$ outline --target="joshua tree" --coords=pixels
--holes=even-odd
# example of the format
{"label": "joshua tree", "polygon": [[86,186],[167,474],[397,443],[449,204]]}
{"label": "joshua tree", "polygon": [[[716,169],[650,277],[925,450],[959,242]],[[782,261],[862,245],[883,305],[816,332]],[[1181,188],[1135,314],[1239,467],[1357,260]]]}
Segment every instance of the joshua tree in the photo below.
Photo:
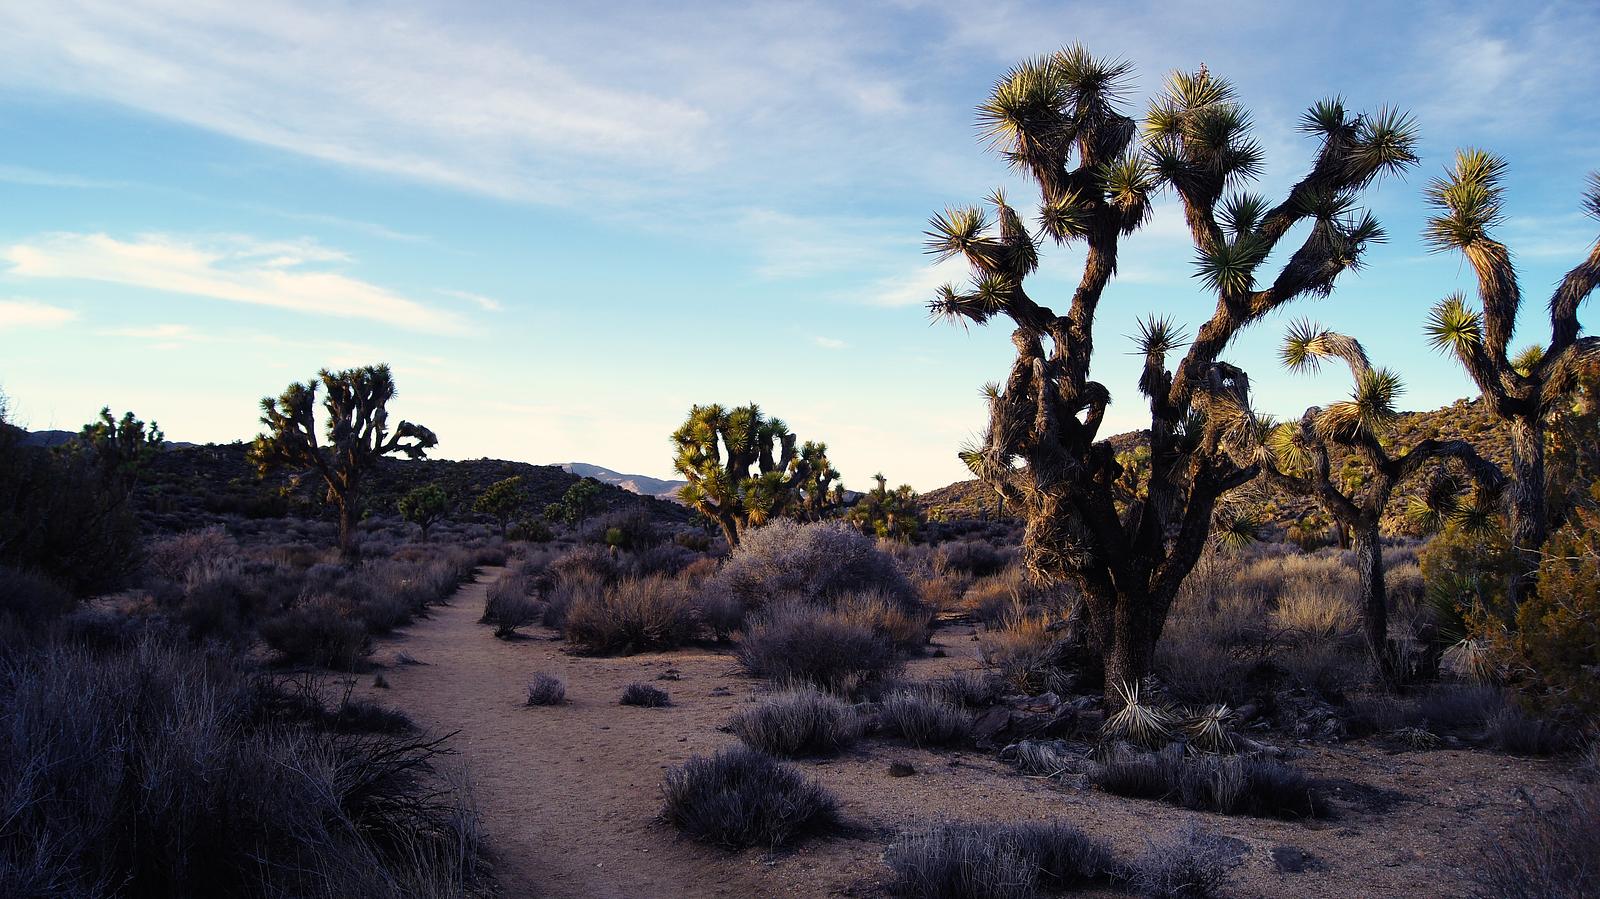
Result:
{"label": "joshua tree", "polygon": [[[999,153],[1039,187],[1041,238],[1086,244],[1081,276],[1064,315],[1028,295],[1023,283],[1039,264],[1039,243],[999,192],[989,198],[999,228],[978,208],[953,209],[932,218],[928,248],[942,259],[962,254],[974,269],[970,288],[943,287],[930,305],[935,316],[981,324],[1002,316],[1013,321],[1016,358],[1004,383],[989,385],[989,422],[981,444],[962,453],[964,462],[1025,519],[1024,556],[1031,573],[1046,582],[1074,581],[1083,595],[1094,635],[1104,651],[1107,684],[1132,684],[1147,674],[1172,600],[1206,545],[1218,499],[1256,476],[1256,466],[1245,457],[1252,425],[1247,373],[1218,357],[1240,331],[1300,297],[1329,295],[1339,274],[1358,266],[1365,248],[1384,236],[1372,216],[1355,211],[1355,198],[1380,176],[1415,164],[1411,120],[1395,112],[1351,116],[1339,100],[1322,101],[1305,114],[1301,127],[1321,142],[1309,171],[1278,205],[1237,188],[1260,173],[1262,152],[1230,85],[1205,71],[1173,74],[1146,114],[1143,128],[1118,108],[1128,64],[1100,60],[1077,46],[1014,67],[979,108],[979,121]],[[1185,343],[1177,328],[1161,317],[1145,321],[1140,341],[1145,363],[1138,387],[1148,399],[1150,458],[1143,488],[1130,493],[1117,485],[1123,470],[1110,443],[1097,438],[1111,391],[1090,377],[1095,312],[1116,270],[1119,242],[1148,220],[1152,193],[1164,185],[1177,193],[1196,251],[1197,275],[1217,306],[1174,369],[1166,356]],[[1293,225],[1310,223],[1306,238],[1264,285],[1257,273]]]}
{"label": "joshua tree", "polygon": [[[291,384],[279,398],[263,398],[261,423],[269,430],[256,438],[248,456],[261,476],[281,467],[316,473],[325,483],[327,500],[337,506],[339,517],[339,542],[341,553],[348,558],[355,555],[354,532],[361,481],[383,456],[399,452],[416,460],[438,443],[432,430],[403,420],[390,432],[387,405],[396,393],[393,377],[386,363],[336,372],[323,369],[316,380]],[[314,415],[318,384],[327,392],[322,402],[327,416],[323,431],[327,444],[320,443]]]}
{"label": "joshua tree", "polygon": [[876,487],[862,496],[845,514],[846,520],[868,535],[908,541],[914,538],[920,527],[921,520],[915,504],[916,493],[908,484],[891,491],[887,487],[887,480],[882,473],[873,475]]}
{"label": "joshua tree", "polygon": [[448,510],[449,501],[445,490],[437,484],[429,484],[412,489],[397,502],[397,509],[404,520],[418,525],[421,531],[422,541],[427,542],[431,526],[443,518]]}
{"label": "joshua tree", "polygon": [[689,482],[680,492],[680,499],[718,525],[731,547],[737,545],[745,530],[776,517],[816,518],[839,494],[829,486],[839,475],[827,459],[825,443],[808,442],[796,448],[797,438],[780,419],[767,419],[755,404],[730,409],[715,404],[693,406],[685,423],[671,436],[677,452],[673,465]]}
{"label": "joshua tree", "polygon": [[561,500],[548,504],[544,510],[544,516],[547,520],[562,522],[570,526],[576,526],[593,512],[597,504],[601,490],[601,483],[594,479],[585,477],[572,484],[564,494]]}
{"label": "joshua tree", "polygon": [[126,491],[131,489],[140,472],[160,450],[164,441],[164,435],[153,420],[148,427],[129,410],[120,420],[114,419],[108,407],[103,407],[96,421],[84,425],[79,434],[78,445],[89,453],[104,485]]}
{"label": "joshua tree", "polygon": [[489,485],[473,504],[473,511],[480,514],[486,514],[496,519],[502,538],[506,535],[511,520],[516,516],[526,499],[523,490],[524,478],[520,476],[513,476]]}
{"label": "joshua tree", "polygon": [[[1511,541],[1520,561],[1510,583],[1510,599],[1516,605],[1532,590],[1542,548],[1552,527],[1546,501],[1545,448],[1551,414],[1576,388],[1584,368],[1600,359],[1600,338],[1579,336],[1578,308],[1600,283],[1600,241],[1591,247],[1588,256],[1565,276],[1548,300],[1551,334],[1549,346],[1531,345],[1512,357],[1510,347],[1523,297],[1509,249],[1490,234],[1502,220],[1504,160],[1490,153],[1471,149],[1458,151],[1453,168],[1429,184],[1426,197],[1437,212],[1429,221],[1424,237],[1435,252],[1459,251],[1476,273],[1481,311],[1470,309],[1461,293],[1446,298],[1433,308],[1427,329],[1434,346],[1454,353],[1479,387],[1489,409],[1510,426],[1512,458],[1509,511]],[[1591,174],[1582,205],[1591,217],[1600,218],[1600,173]]]}
{"label": "joshua tree", "polygon": [[[1316,501],[1352,538],[1362,599],[1361,615],[1367,644],[1383,683],[1394,685],[1399,674],[1387,630],[1387,596],[1380,538],[1380,521],[1398,484],[1427,464],[1452,462],[1477,485],[1476,500],[1470,507],[1461,503],[1466,481],[1439,468],[1424,494],[1420,512],[1436,517],[1482,518],[1488,503],[1499,496],[1505,476],[1465,441],[1425,439],[1394,456],[1384,440],[1398,416],[1393,401],[1403,389],[1400,379],[1387,369],[1372,367],[1359,341],[1302,321],[1291,326],[1280,355],[1290,370],[1316,370],[1324,359],[1339,358],[1350,368],[1355,384],[1350,399],[1307,409],[1300,421],[1277,424],[1259,417],[1256,426],[1261,439],[1257,459],[1266,480],[1287,492]],[[1352,485],[1332,469],[1330,452],[1343,452],[1359,462],[1361,479]]]}

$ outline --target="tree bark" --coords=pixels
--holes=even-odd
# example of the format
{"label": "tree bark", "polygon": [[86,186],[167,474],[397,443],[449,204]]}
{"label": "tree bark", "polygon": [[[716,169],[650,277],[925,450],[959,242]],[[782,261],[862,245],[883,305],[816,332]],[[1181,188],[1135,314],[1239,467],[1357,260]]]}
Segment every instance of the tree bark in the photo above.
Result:
{"label": "tree bark", "polygon": [[[1119,711],[1122,706],[1117,686],[1137,686],[1152,672],[1157,631],[1151,625],[1152,598],[1145,595],[1123,595],[1118,597],[1113,611],[1109,639],[1102,639],[1103,662],[1106,709],[1108,713]],[[1101,633],[1105,634],[1107,628],[1100,628]]]}
{"label": "tree bark", "polygon": [[1378,519],[1374,519],[1354,525],[1354,546],[1361,598],[1361,612],[1364,638],[1375,665],[1379,682],[1391,689],[1396,683],[1395,659],[1387,637],[1387,594]]}
{"label": "tree bark", "polygon": [[339,496],[337,501],[339,517],[339,544],[341,556],[348,561],[356,558],[358,553],[354,538],[355,524],[355,504],[351,498],[346,496]]}
{"label": "tree bark", "polygon": [[1517,557],[1517,564],[1511,578],[1509,596],[1514,609],[1534,590],[1534,577],[1540,564],[1540,552],[1547,538],[1547,516],[1545,490],[1544,433],[1538,423],[1519,416],[1511,420],[1512,464],[1510,523],[1512,548]]}

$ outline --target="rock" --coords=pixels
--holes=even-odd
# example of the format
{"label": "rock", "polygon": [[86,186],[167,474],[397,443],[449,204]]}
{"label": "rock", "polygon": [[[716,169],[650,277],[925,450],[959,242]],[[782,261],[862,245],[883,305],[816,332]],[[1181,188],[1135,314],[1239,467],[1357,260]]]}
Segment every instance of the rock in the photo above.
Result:
{"label": "rock", "polygon": [[916,775],[916,770],[912,765],[903,761],[894,761],[889,766],[888,772],[891,777],[906,777]]}
{"label": "rock", "polygon": [[991,749],[999,745],[995,738],[1011,724],[1012,712],[1004,707],[994,707],[984,712],[975,722],[973,734],[976,745],[983,749]]}
{"label": "rock", "polygon": [[1272,848],[1268,853],[1279,872],[1291,874],[1326,870],[1326,866],[1320,859],[1308,852],[1299,848],[1285,845]]}

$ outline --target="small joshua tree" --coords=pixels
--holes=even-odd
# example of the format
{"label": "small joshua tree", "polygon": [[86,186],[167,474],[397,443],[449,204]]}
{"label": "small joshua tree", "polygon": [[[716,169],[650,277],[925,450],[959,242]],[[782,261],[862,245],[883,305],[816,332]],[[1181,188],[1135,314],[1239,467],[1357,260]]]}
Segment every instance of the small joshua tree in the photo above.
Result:
{"label": "small joshua tree", "polygon": [[[968,324],[1010,319],[1016,358],[1004,383],[989,386],[990,414],[985,435],[962,459],[1025,520],[1024,558],[1032,575],[1045,582],[1074,581],[1084,597],[1091,629],[1103,649],[1107,684],[1134,684],[1147,675],[1174,596],[1206,546],[1219,499],[1256,476],[1257,466],[1236,451],[1248,447],[1251,423],[1248,374],[1218,357],[1241,331],[1298,298],[1330,295],[1339,275],[1359,265],[1365,247],[1384,238],[1374,218],[1355,209],[1356,199],[1380,176],[1415,164],[1411,121],[1394,111],[1352,116],[1338,99],[1319,102],[1302,118],[1302,128],[1321,143],[1308,172],[1277,205],[1240,189],[1262,171],[1262,149],[1250,135],[1249,117],[1227,82],[1205,71],[1172,74],[1140,124],[1119,109],[1129,64],[1099,60],[1078,46],[1015,66],[979,108],[980,123],[1001,155],[1039,188],[1039,239],[1000,192],[989,197],[995,218],[975,207],[951,209],[931,220],[928,249],[941,258],[964,256],[974,272],[969,288],[943,287],[930,305],[934,315]],[[1149,404],[1150,465],[1138,489],[1128,490],[1114,448],[1098,434],[1112,393],[1090,377],[1096,310],[1116,270],[1120,241],[1146,223],[1152,193],[1164,186],[1177,193],[1196,253],[1197,276],[1217,305],[1173,369],[1166,357],[1186,343],[1177,328],[1164,318],[1146,321],[1140,342],[1146,365],[1138,385]],[[1086,245],[1080,280],[1063,315],[1042,304],[1023,287],[1039,263],[1040,239]],[[1303,241],[1264,285],[1260,271],[1292,227],[1310,223]]]}
{"label": "small joshua tree", "polygon": [[428,542],[430,528],[444,517],[448,509],[449,501],[445,491],[439,484],[429,484],[412,489],[397,502],[397,509],[404,520],[419,526],[423,542]]}
{"label": "small joshua tree", "polygon": [[[397,393],[389,366],[382,364],[334,372],[323,369],[316,380],[293,384],[278,398],[265,397],[260,403],[267,432],[258,435],[248,455],[262,477],[279,467],[318,474],[326,486],[326,498],[338,508],[340,550],[347,558],[355,555],[354,532],[360,487],[365,475],[385,456],[400,452],[412,459],[422,458],[438,441],[432,430],[403,420],[390,432],[387,405]],[[314,417],[318,386],[325,390],[323,405],[327,418],[322,431],[327,443],[321,441]]]}
{"label": "small joshua tree", "polygon": [[886,477],[880,473],[873,476],[877,487],[862,496],[845,514],[845,519],[867,535],[906,541],[913,539],[920,528],[921,519],[915,503],[916,493],[909,485],[902,485],[894,490],[888,489]]}
{"label": "small joshua tree", "polygon": [[797,438],[780,419],[767,419],[755,404],[729,409],[715,404],[693,406],[685,423],[671,436],[677,452],[673,465],[689,482],[679,493],[682,501],[718,525],[731,547],[737,546],[745,530],[781,516],[815,520],[839,501],[841,492],[830,486],[839,476],[826,457],[826,444],[811,442],[796,447]]}
{"label": "small joshua tree", "polygon": [[598,504],[601,491],[601,483],[592,478],[582,478],[570,486],[559,501],[548,504],[544,510],[544,516],[548,521],[565,523],[570,526],[576,526],[593,513]]}
{"label": "small joshua tree", "polygon": [[148,427],[129,410],[119,420],[114,418],[108,407],[103,407],[96,421],[83,425],[74,449],[85,453],[97,474],[101,488],[111,505],[120,505],[132,491],[141,472],[160,451],[165,437],[153,420]]}
{"label": "small joshua tree", "polygon": [[[1482,150],[1459,150],[1452,168],[1429,184],[1426,197],[1437,212],[1429,221],[1424,237],[1435,252],[1460,251],[1476,273],[1481,311],[1470,309],[1460,293],[1446,298],[1433,308],[1426,330],[1435,347],[1454,353],[1479,387],[1489,410],[1510,425],[1512,454],[1508,504],[1511,542],[1520,560],[1510,586],[1512,603],[1520,603],[1531,591],[1551,524],[1546,497],[1546,440],[1552,414],[1577,387],[1584,369],[1600,359],[1600,337],[1579,337],[1578,308],[1600,284],[1600,240],[1592,246],[1586,258],[1566,274],[1548,301],[1551,335],[1549,346],[1532,345],[1513,355],[1510,347],[1523,297],[1509,249],[1492,236],[1492,230],[1502,222],[1504,159]],[[1592,174],[1581,204],[1590,217],[1600,218],[1600,173]]]}
{"label": "small joshua tree", "polygon": [[[1394,684],[1399,674],[1387,630],[1387,596],[1380,538],[1380,522],[1397,485],[1429,463],[1451,462],[1477,485],[1476,500],[1470,507],[1460,502],[1467,481],[1438,470],[1414,514],[1482,520],[1485,506],[1498,496],[1506,480],[1497,467],[1482,458],[1467,441],[1425,439],[1395,454],[1385,440],[1398,416],[1393,400],[1403,389],[1398,376],[1386,369],[1372,367],[1360,342],[1305,321],[1291,326],[1280,355],[1286,367],[1295,371],[1315,370],[1324,359],[1337,358],[1348,366],[1356,383],[1350,399],[1308,409],[1299,421],[1278,424],[1262,416],[1256,422],[1260,441],[1256,458],[1267,481],[1291,494],[1311,499],[1351,534],[1362,600],[1361,614],[1366,642],[1383,683]],[[1341,451],[1357,462],[1360,477],[1352,482],[1333,469],[1329,451]]]}
{"label": "small joshua tree", "polygon": [[489,485],[473,504],[473,512],[488,515],[497,521],[501,537],[505,536],[510,523],[522,507],[526,499],[523,489],[524,480],[523,476],[513,476]]}

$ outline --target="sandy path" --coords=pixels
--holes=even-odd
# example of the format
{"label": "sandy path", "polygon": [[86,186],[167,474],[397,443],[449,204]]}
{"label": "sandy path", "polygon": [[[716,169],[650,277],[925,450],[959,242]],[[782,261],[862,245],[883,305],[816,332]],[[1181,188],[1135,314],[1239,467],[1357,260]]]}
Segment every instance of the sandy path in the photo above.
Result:
{"label": "sandy path", "polygon": [[[451,741],[474,782],[486,834],[508,897],[615,897],[819,895],[811,887],[783,883],[755,852],[732,855],[677,839],[674,832],[652,820],[659,808],[659,786],[664,768],[732,741],[717,729],[756,685],[733,674],[728,656],[693,650],[610,659],[580,658],[563,653],[548,631],[536,628],[528,639],[499,640],[479,620],[488,585],[505,569],[486,568],[447,605],[435,607],[429,618],[380,645],[378,659],[386,663],[402,652],[425,665],[391,665],[383,673],[391,689],[370,691],[377,700],[403,709],[435,733],[459,732]],[[535,671],[546,671],[567,681],[568,705],[539,708],[525,707],[525,684]],[[675,705],[664,709],[622,707],[617,700],[625,685],[642,680],[668,689]],[[681,681],[656,681],[669,667],[681,671]],[[708,695],[721,686],[731,695]]]}
{"label": "sandy path", "polygon": [[[1020,776],[989,754],[916,750],[873,738],[838,759],[800,764],[839,796],[843,812],[865,837],[809,841],[789,851],[731,854],[690,843],[655,821],[663,769],[734,741],[718,729],[761,685],[736,674],[730,654],[699,648],[621,658],[578,657],[564,653],[552,630],[533,628],[528,639],[502,641],[477,622],[488,585],[504,570],[491,568],[409,631],[381,643],[378,655],[391,690],[363,689],[380,701],[403,709],[436,733],[459,731],[452,743],[475,782],[485,829],[508,897],[802,897],[882,895],[882,850],[895,831],[940,819],[1009,821],[1063,816],[1129,855],[1180,821],[1192,821],[1242,841],[1244,854],[1229,880],[1238,897],[1457,896],[1467,894],[1474,845],[1486,829],[1500,829],[1518,812],[1517,787],[1542,791],[1565,780],[1560,764],[1474,752],[1422,752],[1391,756],[1367,744],[1304,748],[1295,764],[1317,775],[1396,792],[1394,807],[1379,812],[1341,801],[1335,821],[1287,822],[1208,815]],[[945,627],[934,634],[939,655],[911,661],[909,678],[977,664],[970,627]],[[560,707],[525,708],[525,683],[538,670],[565,679],[570,703]],[[667,688],[675,705],[665,709],[624,708],[616,703],[623,687],[638,680]],[[1301,874],[1282,873],[1271,862],[1269,850],[1286,844],[1311,851],[1324,867]],[[886,769],[895,759],[914,763],[918,776],[892,779]],[[426,665],[392,665],[400,652]],[[679,680],[655,680],[670,670]]]}

